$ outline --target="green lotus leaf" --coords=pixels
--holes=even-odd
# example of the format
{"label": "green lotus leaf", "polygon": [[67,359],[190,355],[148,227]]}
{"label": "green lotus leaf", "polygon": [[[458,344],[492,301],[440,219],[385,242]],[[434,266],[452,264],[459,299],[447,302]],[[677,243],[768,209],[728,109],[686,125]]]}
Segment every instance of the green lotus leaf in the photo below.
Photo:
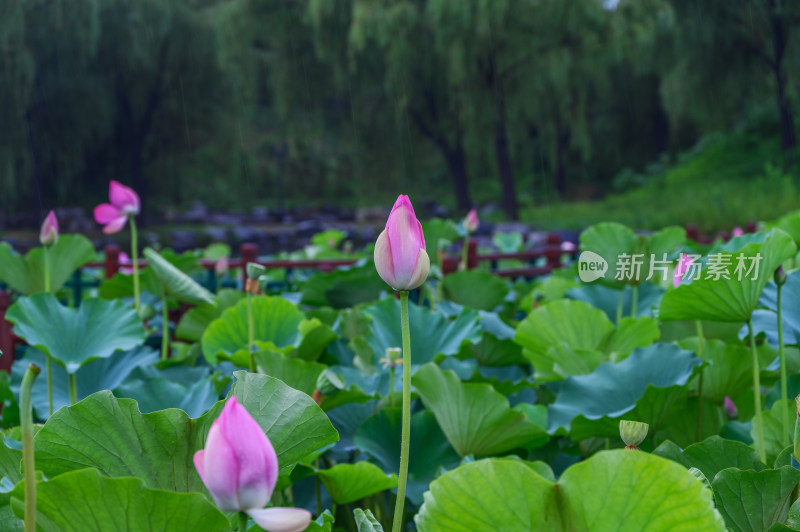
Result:
{"label": "green lotus leaf", "polygon": [[177,300],[196,305],[204,304],[214,306],[216,302],[212,294],[186,274],[163,257],[156,251],[151,248],[145,248],[143,254],[148,261],[148,265],[153,271],[168,294]]}
{"label": "green lotus leaf", "polygon": [[[31,250],[24,256],[17,254],[7,242],[0,242],[0,281],[7,284],[17,292],[27,296],[44,290],[45,248],[37,247]],[[58,292],[78,268],[94,260],[96,256],[94,247],[88,239],[81,235],[61,235],[57,243],[49,248],[50,276],[51,292]]]}
{"label": "green lotus leaf", "polygon": [[778,469],[767,469],[759,471],[730,468],[720,471],[711,483],[717,508],[724,518],[729,529],[744,532],[763,532],[776,523],[786,522],[792,500],[792,494],[800,480],[800,471],[790,466],[785,466]]}
{"label": "green lotus leaf", "polygon": [[328,469],[318,470],[317,475],[322,481],[334,502],[338,504],[346,504],[354,502],[368,496],[396,487],[398,480],[395,474],[388,475],[375,465],[364,461],[353,464],[338,464]]}
{"label": "green lotus leaf", "polygon": [[509,291],[506,281],[499,277],[488,272],[477,270],[462,270],[445,277],[442,282],[443,293],[444,297],[460,305],[480,310],[490,311],[503,303]]}

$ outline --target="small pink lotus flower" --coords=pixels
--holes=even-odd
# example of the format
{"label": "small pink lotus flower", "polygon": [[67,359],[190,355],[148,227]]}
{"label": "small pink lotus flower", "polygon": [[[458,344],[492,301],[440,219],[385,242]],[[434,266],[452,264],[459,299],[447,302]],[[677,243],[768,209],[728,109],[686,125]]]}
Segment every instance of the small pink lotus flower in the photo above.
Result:
{"label": "small pink lotus flower", "polygon": [[724,396],[724,411],[729,420],[735,420],[738,416],[738,411],[736,406],[734,402],[728,396]]}
{"label": "small pink lotus flower", "polygon": [[58,242],[59,232],[59,227],[57,218],[54,211],[50,210],[41,227],[40,234],[40,243],[45,246],[53,246]]}
{"label": "small pink lotus flower", "polygon": [[129,255],[123,251],[120,251],[118,255],[119,271],[124,274],[129,275],[133,274],[132,261]]}
{"label": "small pink lotus flower", "polygon": [[228,273],[229,269],[229,262],[227,256],[223,256],[218,259],[215,265],[215,272],[219,277],[223,276]]}
{"label": "small pink lotus flower", "polygon": [[473,233],[477,230],[479,226],[479,222],[477,214],[475,209],[471,209],[468,213],[464,221],[464,226],[465,230],[469,233]]}
{"label": "small pink lotus flower", "polygon": [[97,223],[104,225],[103,232],[107,234],[112,234],[121,230],[125,225],[129,217],[137,215],[140,211],[140,201],[138,196],[131,188],[127,187],[116,181],[112,180],[109,187],[109,197],[110,203],[104,203],[97,206],[94,211],[94,216]]}
{"label": "small pink lotus flower", "polygon": [[674,272],[673,281],[673,285],[676,289],[681,284],[683,276],[688,270],[690,266],[695,260],[689,255],[682,253],[680,257],[677,265]]}
{"label": "small pink lotus flower", "polygon": [[744,234],[744,232],[741,227],[737,226],[732,230],[732,236],[734,237],[743,236]]}
{"label": "small pink lotus flower", "polygon": [[418,287],[426,280],[430,267],[430,261],[426,249],[421,223],[417,219],[412,205],[407,195],[400,195],[397,200],[389,216],[386,226],[377,239],[374,251],[374,259],[376,268],[381,278],[394,289],[398,291],[407,291]]}
{"label": "small pink lotus flower", "polygon": [[194,464],[201,478],[220,510],[227,512],[245,512],[262,528],[275,532],[299,532],[305,530],[311,519],[311,514],[307,510],[296,508],[264,508],[270,500],[278,478],[279,467],[276,453],[265,433],[244,407],[238,403],[236,397],[231,397],[226,403],[220,415],[213,423],[207,436],[205,449],[196,452],[193,458]]}
{"label": "small pink lotus flower", "polygon": [[577,250],[577,246],[572,242],[569,241],[565,241],[561,243],[561,250],[565,252],[570,252],[568,253],[574,252]]}

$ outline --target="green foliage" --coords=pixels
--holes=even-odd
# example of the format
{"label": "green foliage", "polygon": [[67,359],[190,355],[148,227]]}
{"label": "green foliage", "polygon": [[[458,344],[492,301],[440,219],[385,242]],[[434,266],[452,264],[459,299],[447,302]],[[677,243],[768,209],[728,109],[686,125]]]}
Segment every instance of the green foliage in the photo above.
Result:
{"label": "green foliage", "polygon": [[28,295],[44,291],[45,253],[49,253],[51,292],[57,292],[78,268],[95,259],[96,255],[93,244],[85,237],[81,235],[62,235],[56,244],[50,247],[47,251],[42,247],[34,248],[24,256],[17,254],[7,242],[0,242],[0,281],[5,282],[17,292]]}

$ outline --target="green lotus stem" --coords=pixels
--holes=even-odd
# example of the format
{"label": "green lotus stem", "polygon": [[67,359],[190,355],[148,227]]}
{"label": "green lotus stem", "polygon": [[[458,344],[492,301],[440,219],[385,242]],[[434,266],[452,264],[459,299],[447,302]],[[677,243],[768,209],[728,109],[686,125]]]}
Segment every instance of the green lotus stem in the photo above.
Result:
{"label": "green lotus stem", "polygon": [[631,317],[635,319],[637,316],[637,309],[638,289],[638,285],[634,284],[632,287],[631,313]]}
{"label": "green lotus stem", "polygon": [[140,291],[139,280],[138,257],[138,238],[136,222],[133,216],[129,216],[131,235],[131,255],[133,271],[134,295],[134,306],[138,314],[140,307]]}
{"label": "green lotus stem", "polygon": [[389,394],[390,408],[394,408],[394,392],[395,370],[395,365],[392,363],[390,363],[390,390]]}
{"label": "green lotus stem", "polygon": [[620,297],[618,303],[616,315],[616,324],[618,328],[622,318],[623,313],[624,303],[625,287],[621,290]]}
{"label": "green lotus stem", "polygon": [[403,348],[403,375],[401,449],[397,496],[392,531],[400,532],[402,528],[409,461],[410,439],[411,363],[408,299],[409,295],[407,291],[402,291],[400,295],[401,307],[401,324]]}
{"label": "green lotus stem", "polygon": [[247,528],[248,518],[247,514],[244,512],[239,512],[238,517],[238,532],[246,532]]}
{"label": "green lotus stem", "polygon": [[[52,362],[48,353],[46,364],[46,374],[48,394],[48,414],[50,417],[53,413],[53,398],[52,375]],[[49,246],[44,246],[44,289],[48,294],[51,290],[51,270]]]}
{"label": "green lotus stem", "polygon": [[169,353],[169,328],[168,305],[166,291],[162,284],[162,335],[161,356],[161,360],[167,360]]}
{"label": "green lotus stem", "polygon": [[[701,369],[698,384],[698,406],[696,424],[696,433],[695,440],[700,442],[700,436],[702,421],[702,400],[703,384],[704,370]],[[695,321],[698,339],[698,353],[699,358],[703,359],[704,347],[704,339],[701,319]]]}
{"label": "green lotus stem", "polygon": [[69,386],[70,404],[75,404],[77,401],[77,382],[75,373],[71,373],[69,376]]}
{"label": "green lotus stem", "polygon": [[[315,484],[316,504],[317,509],[316,513],[318,517],[322,512],[321,493],[321,485],[320,480],[318,475],[314,475],[315,480]],[[319,457],[317,457],[315,461],[315,468],[319,471]]]}
{"label": "green lotus stem", "polygon": [[[796,417],[793,441],[793,453],[795,460],[800,461],[800,413]],[[799,396],[795,401],[798,401]]]}
{"label": "green lotus stem", "polygon": [[752,329],[752,320],[750,317],[747,322],[752,356],[754,396],[754,402],[755,412],[754,417],[756,432],[759,457],[762,462],[766,464],[766,455],[764,445],[764,441],[762,421],[761,396],[760,387],[760,373],[759,362],[755,344],[755,340]]}
{"label": "green lotus stem", "polygon": [[40,368],[34,364],[30,364],[23,378],[20,391],[20,420],[23,451],[25,503],[24,526],[25,532],[36,532],[36,486],[35,463],[33,436],[33,425],[31,399],[33,382],[40,372]]}
{"label": "green lotus stem", "polygon": [[464,238],[462,253],[461,264],[464,270],[468,269],[468,251],[470,238],[468,233]]}
{"label": "green lotus stem", "polygon": [[783,420],[783,440],[784,444],[788,440],[789,432],[786,419],[789,413],[786,411],[788,398],[787,385],[786,364],[784,347],[783,342],[782,314],[781,305],[782,283],[777,283],[777,325],[780,368],[780,374],[781,396],[784,411]]}
{"label": "green lotus stem", "polygon": [[247,308],[248,330],[248,341],[249,363],[249,371],[254,374],[256,370],[254,355],[254,332],[251,297],[252,297],[248,290],[247,297]]}

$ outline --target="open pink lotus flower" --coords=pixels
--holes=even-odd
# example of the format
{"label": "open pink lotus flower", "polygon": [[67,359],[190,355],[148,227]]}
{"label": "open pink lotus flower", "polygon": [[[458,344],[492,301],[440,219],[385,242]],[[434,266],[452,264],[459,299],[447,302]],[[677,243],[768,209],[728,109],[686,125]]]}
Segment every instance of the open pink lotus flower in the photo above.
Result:
{"label": "open pink lotus flower", "polygon": [[407,195],[400,195],[397,200],[388,218],[386,226],[377,239],[374,251],[374,259],[377,271],[382,279],[393,288],[398,291],[407,291],[418,287],[426,280],[430,267],[430,260],[426,251],[424,236],[421,224],[417,219],[412,205]]}
{"label": "open pink lotus flower", "polygon": [[236,397],[231,397],[226,403],[220,415],[213,423],[208,433],[205,449],[196,452],[193,458],[196,469],[220,510],[228,512],[246,512],[260,527],[273,532],[299,532],[306,529],[311,519],[311,514],[307,510],[295,508],[264,508],[270,500],[278,478],[279,467],[276,453],[265,433],[244,407],[238,403]]}
{"label": "open pink lotus flower", "polygon": [[464,227],[467,232],[472,233],[476,231],[479,226],[479,222],[476,210],[472,208],[468,213],[464,221]]}
{"label": "open pink lotus flower", "polygon": [[125,225],[129,217],[137,215],[140,211],[140,201],[138,195],[130,188],[116,181],[112,180],[109,187],[109,197],[110,203],[104,203],[97,206],[94,211],[94,216],[97,223],[104,225],[103,232],[107,234],[112,234],[121,230]]}
{"label": "open pink lotus flower", "polygon": [[50,210],[41,227],[40,234],[40,243],[45,246],[50,246],[54,245],[58,242],[59,232],[59,227],[57,218],[54,211]]}
{"label": "open pink lotus flower", "polygon": [[673,285],[676,289],[681,283],[684,275],[688,270],[690,266],[694,261],[694,259],[688,255],[683,252],[680,257],[677,265],[674,272],[673,281]]}

